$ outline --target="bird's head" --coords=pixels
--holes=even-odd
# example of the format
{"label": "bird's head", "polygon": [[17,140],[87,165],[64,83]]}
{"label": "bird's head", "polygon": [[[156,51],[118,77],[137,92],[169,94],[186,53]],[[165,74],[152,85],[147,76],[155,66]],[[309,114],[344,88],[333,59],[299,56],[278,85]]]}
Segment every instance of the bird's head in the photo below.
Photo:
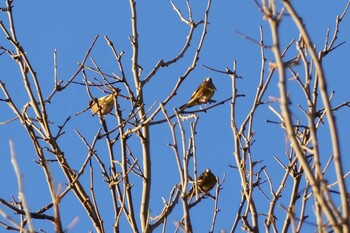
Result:
{"label": "bird's head", "polygon": [[205,82],[212,82],[212,79],[210,77],[206,77],[208,78],[205,78]]}
{"label": "bird's head", "polygon": [[216,89],[216,88],[213,83],[211,78],[210,77],[206,77],[208,78],[205,78],[204,82],[211,86],[215,91]]}
{"label": "bird's head", "polygon": [[208,168],[206,168],[205,173],[211,173],[211,170]]}
{"label": "bird's head", "polygon": [[88,104],[89,108],[90,107],[95,103],[97,99],[95,98],[91,100],[90,100]]}

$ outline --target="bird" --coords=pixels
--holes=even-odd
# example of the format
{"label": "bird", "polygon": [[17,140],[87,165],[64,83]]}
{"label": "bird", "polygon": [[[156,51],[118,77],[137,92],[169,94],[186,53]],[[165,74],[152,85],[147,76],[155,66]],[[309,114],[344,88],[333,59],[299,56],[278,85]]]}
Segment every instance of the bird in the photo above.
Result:
{"label": "bird", "polygon": [[179,110],[180,112],[187,108],[193,107],[193,106],[209,102],[213,96],[215,92],[216,89],[210,77],[208,77],[204,79],[204,80],[198,87],[194,93],[192,95],[189,101],[185,104],[181,106],[180,106]]}
{"label": "bird", "polygon": [[[201,193],[201,192],[205,194],[209,192],[216,184],[217,181],[215,176],[211,171],[210,169],[206,168],[206,169],[197,179],[197,188],[199,189],[199,193]],[[196,192],[195,191],[195,185],[193,185],[190,190],[186,195],[188,198],[193,196]]]}
{"label": "bird", "polygon": [[99,99],[95,98],[94,99],[89,101],[89,107],[93,113],[94,114],[96,114],[100,116],[103,116],[108,114],[113,110],[115,102],[115,95],[113,92],[112,94],[104,96],[100,98]]}

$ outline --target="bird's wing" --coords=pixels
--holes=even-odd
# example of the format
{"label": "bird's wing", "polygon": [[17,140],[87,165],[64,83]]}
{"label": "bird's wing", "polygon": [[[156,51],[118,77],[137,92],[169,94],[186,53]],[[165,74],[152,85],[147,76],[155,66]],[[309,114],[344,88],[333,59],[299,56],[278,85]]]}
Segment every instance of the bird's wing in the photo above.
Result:
{"label": "bird's wing", "polygon": [[102,104],[103,105],[108,105],[112,103],[112,101],[114,105],[114,98],[113,94],[107,96],[103,99]]}
{"label": "bird's wing", "polygon": [[206,175],[207,174],[203,173],[197,178],[197,185],[200,185],[205,179]]}
{"label": "bird's wing", "polygon": [[198,92],[203,90],[203,86],[205,85],[205,82],[204,82],[200,84],[196,90],[192,95],[190,99],[191,100],[196,96]]}
{"label": "bird's wing", "polygon": [[194,92],[191,97],[189,101],[181,106],[179,108],[180,113],[182,111],[186,108],[188,107],[192,107],[194,102],[196,102],[196,98],[198,98],[197,94],[201,91],[202,93],[203,89],[202,91],[204,85],[204,81]]}

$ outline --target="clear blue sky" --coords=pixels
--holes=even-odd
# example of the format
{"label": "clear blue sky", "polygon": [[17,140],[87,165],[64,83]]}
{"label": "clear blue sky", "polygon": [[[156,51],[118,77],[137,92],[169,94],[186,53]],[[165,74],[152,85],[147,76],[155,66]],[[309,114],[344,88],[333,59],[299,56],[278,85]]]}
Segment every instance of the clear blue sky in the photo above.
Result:
{"label": "clear blue sky", "polygon": [[[131,35],[129,2],[125,1],[93,1],[89,0],[63,1],[14,1],[14,14],[18,38],[37,72],[45,97],[49,94],[53,87],[53,50],[58,49],[58,78],[67,81],[78,67],[95,36],[99,37],[91,55],[106,74],[119,73],[115,60],[103,37],[107,35],[114,43],[118,51],[124,51],[123,60],[127,77],[132,78],[130,67],[132,51],[128,37]],[[217,89],[214,99],[218,101],[231,97],[231,82],[228,77],[203,68],[202,64],[218,69],[232,68],[233,59],[237,61],[239,74],[244,78],[237,81],[238,92],[247,96],[238,100],[236,116],[239,122],[244,119],[251,106],[258,82],[261,63],[260,47],[239,36],[236,30],[259,41],[259,25],[263,26],[266,45],[271,44],[269,27],[253,1],[239,0],[212,1],[207,37],[197,67],[179,90],[176,97],[167,105],[168,112],[187,101],[196,87],[207,76],[211,76]],[[228,166],[234,165],[232,132],[230,128],[230,104],[226,104],[199,115],[197,141],[198,171],[202,172],[207,166],[221,179],[226,173],[226,180],[220,198],[216,231],[230,229],[240,201],[240,181],[237,171]],[[140,43],[140,64],[143,68],[143,78],[153,68],[159,59],[167,60],[175,56],[181,49],[189,27],[181,22],[168,1],[159,0],[150,2],[142,1],[137,2]],[[20,122],[0,126],[1,159],[0,166],[0,188],[0,197],[9,199],[11,194],[16,196],[17,184],[10,161],[8,139],[13,138],[19,165],[23,172],[25,191],[31,211],[35,211],[50,200],[41,168],[32,161],[37,159],[27,135]],[[151,216],[159,214],[163,203],[161,197],[167,198],[172,186],[180,180],[172,150],[167,145],[172,139],[167,124],[151,128],[152,146],[152,169],[154,177],[152,185]],[[258,110],[255,122],[256,140],[252,152],[255,160],[263,160],[261,166],[266,165],[270,176],[275,178],[274,188],[278,187],[283,172],[272,157],[286,158],[284,154],[288,147],[281,129],[278,125],[266,124],[265,120],[278,120],[265,104]],[[304,1],[292,1],[318,49],[323,48],[327,26],[333,34],[336,15],[342,13],[347,1],[314,0]],[[336,90],[332,104],[335,106],[350,99],[348,88],[350,83],[349,57],[350,51],[349,39],[350,15],[347,15],[341,24],[338,42],[347,42],[324,59],[329,91]],[[97,117],[92,117],[89,111],[72,119],[65,128],[66,134],[59,139],[67,159],[78,170],[87,153],[86,148],[73,130],[78,129],[90,143],[100,126]],[[145,91],[147,106],[164,99],[190,63],[201,32],[198,29],[188,55],[176,65],[161,70],[147,87]],[[49,117],[54,123],[53,129],[57,131],[57,125],[61,125],[66,118],[86,108],[89,98],[84,87],[72,84],[68,89],[57,94],[48,108]],[[28,101],[15,63],[2,54],[0,58],[1,73],[0,78],[13,95],[15,103],[21,106]],[[71,193],[62,202],[63,223],[66,227],[76,216],[80,219],[69,232],[87,232],[94,229],[84,212]],[[101,213],[107,233],[112,231],[113,217],[108,189],[95,165],[96,188]],[[210,228],[213,205],[212,199],[207,199],[191,210],[194,232],[207,232]],[[348,135],[350,125],[348,120],[350,116],[349,109],[344,108],[336,112],[342,150],[344,157],[349,150]],[[282,46],[286,46],[293,38],[297,39],[298,32],[287,16],[282,23]],[[202,19],[206,1],[191,1],[195,21]],[[320,141],[323,157],[326,161],[331,153],[329,137],[320,135]],[[174,231],[173,222],[179,220],[182,209],[180,204],[168,220],[168,232]],[[0,121],[8,120],[14,115],[4,103],[0,103]],[[267,101],[269,96],[278,96],[276,75],[263,99]],[[56,165],[52,166],[56,184],[67,182]],[[291,98],[297,102],[300,98],[300,93],[295,83],[290,82]],[[174,1],[185,15],[186,10],[185,1]],[[102,155],[105,147],[104,141],[100,141],[97,150]],[[3,34],[0,34],[0,45],[9,46]],[[87,188],[89,184],[88,170],[82,178]],[[271,51],[265,51],[268,62],[274,60]],[[268,206],[262,205],[258,212],[266,214]],[[7,25],[5,14],[1,11],[0,18]],[[345,170],[349,170],[349,159],[345,158]],[[108,122],[112,126],[116,121],[109,115]],[[293,58],[296,54],[294,49],[286,58]],[[299,117],[303,114],[295,107],[295,114]],[[130,232],[129,228],[121,226],[122,232]],[[98,75],[88,72],[90,80]],[[94,91],[93,95],[102,96],[102,92]],[[267,183],[264,190],[270,195]],[[83,81],[80,74],[75,81]],[[320,132],[327,134],[327,126]],[[135,185],[134,190],[140,190],[140,186]],[[266,202],[263,195],[256,193],[262,197],[262,202]],[[280,203],[287,205],[288,199]],[[263,217],[259,221],[263,228]],[[335,177],[329,176],[331,183]],[[279,105],[272,104],[277,110]],[[188,130],[188,122],[184,122]],[[51,226],[46,229],[50,233]],[[90,59],[87,64],[92,65]]]}

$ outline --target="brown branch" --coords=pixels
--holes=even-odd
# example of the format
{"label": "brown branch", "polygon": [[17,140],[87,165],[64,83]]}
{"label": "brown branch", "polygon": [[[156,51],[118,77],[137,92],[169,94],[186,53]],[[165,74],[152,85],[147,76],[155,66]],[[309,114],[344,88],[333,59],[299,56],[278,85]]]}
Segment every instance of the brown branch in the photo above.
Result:
{"label": "brown branch", "polygon": [[[126,217],[129,222],[131,227],[133,230],[133,232],[139,232],[135,217],[135,210],[132,193],[131,194],[131,189],[132,185],[129,180],[129,173],[132,168],[128,169],[127,146],[127,138],[123,137],[119,140],[120,142],[121,163],[123,186],[124,190],[128,209],[128,211],[124,213],[126,213]],[[116,117],[119,125],[123,125],[124,121],[122,116],[122,112],[118,107],[119,105],[117,101],[116,103]],[[119,135],[124,135],[124,127],[119,127]],[[113,172],[115,172],[115,168],[113,164],[112,166]],[[111,161],[115,160],[113,159],[111,158]],[[126,208],[123,209],[126,211]],[[134,164],[136,164],[136,160]]]}
{"label": "brown branch", "polygon": [[217,216],[220,210],[218,207],[219,201],[219,196],[220,192],[222,189],[222,185],[224,184],[226,176],[224,173],[222,181],[220,182],[219,178],[217,178],[217,184],[215,198],[214,208],[212,222],[211,228],[209,232],[209,233],[213,233],[215,228],[215,224],[216,222]]}
{"label": "brown branch", "polygon": [[[14,145],[14,143],[11,139],[9,142],[10,146],[11,158],[11,163],[14,169],[17,179],[18,193],[21,204],[22,205],[24,209],[24,213],[28,221],[27,221],[29,228],[29,232],[34,232],[33,222],[32,221],[30,211],[26,199],[23,188],[22,174],[18,165],[15,152]],[[59,225],[55,224],[55,229],[59,232],[63,232],[62,227],[63,226]]]}
{"label": "brown branch", "polygon": [[[265,49],[269,49],[273,46],[269,46],[265,45],[254,39],[236,30],[235,32],[240,36],[245,39],[249,41],[254,43],[255,44],[260,45],[258,46],[265,48]],[[261,26],[260,27],[261,29]]]}
{"label": "brown branch", "polygon": [[168,203],[164,201],[164,206],[162,212],[161,210],[161,214],[154,218],[151,218],[151,220],[155,220],[157,221],[150,225],[149,230],[152,231],[158,227],[159,225],[163,223],[165,226],[164,222],[169,215],[170,215],[177,204],[181,193],[179,190],[179,188],[176,184],[171,191],[169,195]]}

